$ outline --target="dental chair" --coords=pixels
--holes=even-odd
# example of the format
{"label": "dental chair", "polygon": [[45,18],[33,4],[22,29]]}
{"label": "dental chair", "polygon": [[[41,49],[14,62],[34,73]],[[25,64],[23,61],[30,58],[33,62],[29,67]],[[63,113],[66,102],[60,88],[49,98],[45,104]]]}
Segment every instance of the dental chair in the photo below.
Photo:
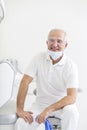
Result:
{"label": "dental chair", "polygon": [[0,62],[0,130],[12,130],[14,129],[14,125],[17,119],[16,112],[16,108],[15,99],[14,101],[12,96],[13,94],[13,88],[15,77],[16,72],[15,69],[11,63],[7,60],[3,60],[1,61]]}

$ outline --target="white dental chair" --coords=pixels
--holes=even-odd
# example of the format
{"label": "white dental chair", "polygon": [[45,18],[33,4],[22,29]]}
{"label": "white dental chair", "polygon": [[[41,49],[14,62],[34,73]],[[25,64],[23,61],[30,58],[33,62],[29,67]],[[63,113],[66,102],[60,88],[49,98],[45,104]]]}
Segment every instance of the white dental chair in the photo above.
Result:
{"label": "white dental chair", "polygon": [[4,61],[0,61],[0,130],[14,130],[14,123],[15,123],[17,118],[16,113],[16,108],[15,99],[14,101],[12,97],[13,93],[13,88],[15,77],[15,69],[11,63],[7,60],[2,60]]}

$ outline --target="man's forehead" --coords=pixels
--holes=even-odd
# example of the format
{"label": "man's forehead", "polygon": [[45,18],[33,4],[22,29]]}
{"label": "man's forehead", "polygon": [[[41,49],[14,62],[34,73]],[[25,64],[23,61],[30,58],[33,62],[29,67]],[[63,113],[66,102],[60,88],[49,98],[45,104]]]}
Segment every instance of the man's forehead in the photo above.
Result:
{"label": "man's forehead", "polygon": [[48,36],[49,37],[61,37],[59,38],[64,37],[65,37],[65,32],[63,31],[59,31],[55,30],[57,31],[53,30],[55,31],[51,31]]}
{"label": "man's forehead", "polygon": [[56,39],[64,39],[65,37],[64,33],[60,34],[61,33],[51,33],[50,35],[49,33],[48,40],[49,38]]}
{"label": "man's forehead", "polygon": [[65,38],[63,37],[50,37],[47,39],[59,40],[63,40]]}
{"label": "man's forehead", "polygon": [[53,39],[59,39],[63,40],[67,38],[65,38],[66,36],[66,32],[65,32],[62,30],[61,30],[56,29],[52,30],[49,32],[48,39],[52,38]]}

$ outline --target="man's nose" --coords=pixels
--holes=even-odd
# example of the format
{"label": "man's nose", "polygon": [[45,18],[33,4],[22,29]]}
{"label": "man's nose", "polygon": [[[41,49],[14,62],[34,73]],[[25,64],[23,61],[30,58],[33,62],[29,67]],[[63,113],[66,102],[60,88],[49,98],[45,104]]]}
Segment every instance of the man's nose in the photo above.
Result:
{"label": "man's nose", "polygon": [[58,44],[56,40],[55,40],[54,44],[52,45],[56,47],[57,45],[58,47]]}

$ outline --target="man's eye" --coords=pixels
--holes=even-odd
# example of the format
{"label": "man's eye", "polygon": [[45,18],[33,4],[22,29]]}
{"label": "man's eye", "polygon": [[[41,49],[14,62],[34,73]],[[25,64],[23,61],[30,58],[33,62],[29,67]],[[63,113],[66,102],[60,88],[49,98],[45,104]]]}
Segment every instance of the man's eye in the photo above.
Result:
{"label": "man's eye", "polygon": [[62,43],[62,40],[57,40],[58,43]]}
{"label": "man's eye", "polygon": [[51,39],[51,42],[55,42],[55,40],[53,39]]}
{"label": "man's eye", "polygon": [[53,39],[49,39],[49,42],[53,42],[52,43],[56,41]]}

